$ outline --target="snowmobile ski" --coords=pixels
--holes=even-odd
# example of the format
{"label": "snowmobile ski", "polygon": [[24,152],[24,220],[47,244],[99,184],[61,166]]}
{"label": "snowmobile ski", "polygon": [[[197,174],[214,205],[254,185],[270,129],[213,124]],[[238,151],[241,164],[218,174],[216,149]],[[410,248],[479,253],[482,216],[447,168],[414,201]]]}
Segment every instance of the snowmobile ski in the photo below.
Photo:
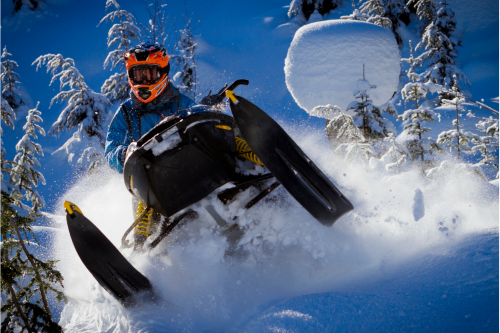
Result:
{"label": "snowmobile ski", "polygon": [[228,89],[226,92],[235,121],[243,136],[252,150],[290,194],[314,217],[323,225],[330,226],[342,216],[354,208],[347,198],[342,194],[278,124],[260,108],[242,97],[236,95]]}
{"label": "snowmobile ski", "polygon": [[84,264],[100,285],[118,300],[122,304],[127,307],[135,305],[140,301],[154,301],[158,299],[149,280],[132,266],[118,250],[108,239],[91,221],[86,218],[78,207],[74,204],[67,201],[63,204],[67,211],[66,219],[71,238],[78,255]]}

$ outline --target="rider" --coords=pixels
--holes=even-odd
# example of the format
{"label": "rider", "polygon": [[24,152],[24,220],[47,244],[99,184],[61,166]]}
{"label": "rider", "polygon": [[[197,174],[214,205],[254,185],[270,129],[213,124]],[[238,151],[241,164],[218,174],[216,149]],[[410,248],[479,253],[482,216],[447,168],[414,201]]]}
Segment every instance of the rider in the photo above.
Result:
{"label": "rider", "polygon": [[[169,82],[169,57],[165,49],[157,44],[149,44],[145,43],[132,48],[124,54],[131,92],[129,99],[119,107],[113,118],[108,131],[105,147],[105,157],[111,167],[122,173],[127,153],[133,152],[134,144],[142,135],[146,133],[165,117],[176,113],[181,110],[195,105],[194,101],[181,93]],[[141,247],[148,236],[152,219],[159,221],[159,214],[153,214],[152,208],[144,214],[146,207],[142,202],[138,202],[136,218],[143,216],[134,231],[134,235],[137,247]]]}

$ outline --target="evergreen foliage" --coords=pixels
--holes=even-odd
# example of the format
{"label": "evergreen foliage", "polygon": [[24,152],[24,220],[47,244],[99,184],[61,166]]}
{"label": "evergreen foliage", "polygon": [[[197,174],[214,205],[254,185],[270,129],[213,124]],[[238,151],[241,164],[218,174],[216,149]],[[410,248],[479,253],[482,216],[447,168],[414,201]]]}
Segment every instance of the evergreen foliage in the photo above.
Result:
{"label": "evergreen foliage", "polygon": [[[1,190],[8,190],[7,186],[4,182],[5,178],[5,173],[10,171],[10,169],[6,167],[9,165],[5,159],[6,155],[6,150],[3,143],[2,139],[3,133],[3,128],[4,127],[0,126],[0,168],[1,166],[0,176]],[[14,128],[14,121],[16,117],[15,113],[7,102],[1,96],[1,118],[6,125],[10,127]]]}
{"label": "evergreen foliage", "polygon": [[[16,149],[18,152],[13,161],[10,173],[10,181],[12,185],[12,191],[11,195],[14,199],[17,206],[24,208],[30,209],[30,213],[35,214],[39,214],[39,209],[45,206],[45,202],[34,187],[37,187],[39,183],[45,184],[45,179],[41,172],[36,169],[42,167],[34,154],[43,155],[43,151],[41,145],[33,142],[30,137],[38,138],[36,132],[42,135],[46,135],[44,129],[36,123],[43,122],[41,116],[41,112],[37,110],[39,102],[35,108],[31,110],[26,118],[27,122],[23,127],[25,134],[17,144]],[[20,202],[24,199],[31,201],[31,209]]]}
{"label": "evergreen foliage", "polygon": [[422,23],[421,27],[421,31],[423,34],[423,29],[428,26],[430,22],[434,21],[437,15],[438,6],[434,0],[407,0],[407,6],[414,9],[419,18]]}
{"label": "evergreen foliage", "polygon": [[148,25],[144,25],[139,22],[144,36],[145,42],[156,43],[161,45],[165,45],[168,35],[166,28],[166,24],[168,17],[163,9],[167,5],[164,0],[154,0],[150,3],[146,0],[145,3],[146,10],[149,16]]}
{"label": "evergreen foliage", "polygon": [[388,13],[385,1],[383,0],[366,0],[360,7],[361,12],[363,12],[369,15],[369,17],[366,22],[370,23],[386,28],[392,29],[392,21],[387,17]]}
{"label": "evergreen foliage", "polygon": [[353,13],[349,15],[345,16],[341,16],[340,19],[351,20],[366,21],[369,19],[369,15],[367,13],[363,12],[362,12],[356,8],[354,0],[350,0],[352,1]]}
{"label": "evergreen foliage", "polygon": [[[374,106],[372,100],[370,100],[368,91],[377,87],[370,84],[366,79],[361,79],[357,81],[357,88],[353,94],[358,101],[354,101],[349,104],[346,111],[354,115],[355,125],[360,128],[366,140],[369,141],[379,140],[385,138],[389,132],[395,132],[394,125],[387,119],[383,119],[381,108]],[[390,107],[386,110],[395,116],[395,110]]]}
{"label": "evergreen foliage", "polygon": [[176,87],[184,94],[194,100],[196,99],[197,85],[197,70],[195,56],[195,52],[196,44],[192,32],[191,25],[190,27],[191,19],[187,20],[187,21],[184,29],[179,30],[180,35],[176,47],[176,52],[172,54],[172,60],[175,64],[178,71],[173,77],[173,81],[180,80],[180,84]]}
{"label": "evergreen foliage", "polygon": [[423,136],[430,131],[430,128],[424,127],[425,123],[430,123],[434,121],[437,116],[435,112],[421,102],[426,99],[428,92],[435,92],[442,87],[430,82],[424,84],[420,80],[420,76],[415,72],[415,68],[421,65],[422,61],[419,57],[414,59],[411,42],[410,40],[410,58],[405,58],[401,60],[410,63],[410,68],[407,73],[410,82],[405,85],[401,92],[406,105],[412,102],[416,108],[407,110],[397,118],[403,121],[404,126],[403,130],[408,136],[414,137],[407,142],[407,146],[412,160],[420,159],[423,165],[428,164],[425,159],[425,154],[431,154],[440,149],[431,138]]}
{"label": "evergreen foliage", "polygon": [[302,14],[306,21],[309,20],[310,16],[316,11],[322,16],[329,13],[343,3],[343,0],[292,0],[289,7],[288,15],[289,19]]}
{"label": "evergreen foliage", "polygon": [[386,0],[385,10],[386,16],[392,23],[392,30],[395,36],[398,45],[402,46],[403,44],[402,38],[397,31],[400,26],[401,26],[402,20],[405,20],[404,16],[409,16],[409,10],[405,4],[404,0]]}
{"label": "evergreen foliage", "polygon": [[[5,46],[2,53],[1,58],[2,59],[1,66],[0,80],[2,88],[2,99],[5,100],[13,111],[16,112],[20,106],[25,105],[25,102],[22,97],[20,93],[18,84],[20,80],[20,76],[14,71],[18,67],[18,63],[9,58],[13,56],[7,51],[7,47]],[[4,104],[2,101],[2,117],[5,122],[4,113]],[[13,118],[15,119],[15,115]]]}
{"label": "evergreen foliage", "polygon": [[2,294],[6,295],[6,299],[2,299],[1,311],[5,316],[1,324],[1,332],[62,332],[62,328],[53,320],[47,298],[47,291],[55,293],[57,301],[67,301],[64,295],[56,286],[62,287],[63,276],[55,268],[56,261],[42,261],[31,254],[28,250],[29,245],[40,245],[35,237],[32,226],[35,221],[34,216],[23,216],[14,209],[14,199],[7,193],[2,190],[1,195],[2,214],[1,219],[1,232],[2,240],[1,255],[2,259],[1,266],[1,286]]}
{"label": "evergreen foliage", "polygon": [[12,0],[13,4],[14,4],[13,13],[14,14],[20,11],[22,8],[24,6],[30,10],[34,11],[40,8],[40,0]]}
{"label": "evergreen foliage", "polygon": [[353,118],[349,115],[343,113],[333,118],[328,124],[326,130],[328,134],[330,143],[335,150],[335,152],[342,154],[346,160],[353,162],[358,161],[362,162],[366,161],[375,154],[375,153],[372,147],[365,139],[365,138],[359,129],[355,124]]}
{"label": "evergreen foliage", "polygon": [[[47,54],[37,58],[33,63],[37,65],[37,70],[42,66],[46,65],[47,69],[52,75],[50,85],[59,78],[61,91],[51,100],[50,108],[54,102],[67,102],[67,104],[49,131],[49,135],[59,135],[61,132],[77,128],[76,132],[73,135],[64,145],[61,149],[65,149],[69,156],[70,163],[73,158],[72,145],[77,142],[86,141],[86,148],[83,155],[87,154],[87,160],[91,167],[97,167],[103,160],[104,143],[106,135],[105,128],[105,116],[110,103],[108,99],[103,95],[95,92],[87,86],[83,77],[75,66],[73,59],[69,58],[64,59],[62,55]],[[79,159],[78,163],[84,163],[84,159]],[[67,86],[70,90],[62,90]],[[90,149],[94,154],[88,154]],[[89,167],[89,171],[94,170]]]}
{"label": "evergreen foliage", "polygon": [[[498,161],[499,137],[499,121],[491,116],[487,118],[483,118],[475,125],[480,131],[483,135],[478,135],[471,139],[473,145],[472,150],[480,153],[482,158],[478,164],[483,165],[490,165],[498,169],[499,167]],[[497,179],[500,175],[497,173]]]}
{"label": "evergreen foliage", "polygon": [[361,12],[368,15],[366,22],[372,23],[392,30],[398,44],[402,46],[402,39],[397,30],[401,24],[400,17],[404,14],[409,12],[407,7],[405,5],[403,0],[368,0],[362,4],[360,8]]}
{"label": "evergreen foliage", "polygon": [[[426,14],[429,18],[429,23],[426,27],[421,41],[417,44],[416,49],[425,47],[425,51],[418,57],[424,61],[430,61],[424,74],[425,80],[429,81],[442,85],[446,90],[456,86],[459,90],[458,83],[470,84],[469,80],[456,64],[456,59],[458,55],[457,47],[462,45],[460,40],[454,34],[456,26],[456,21],[454,18],[454,12],[450,9],[445,0],[435,14]],[[456,80],[452,79],[456,76]]]}
{"label": "evergreen foliage", "polygon": [[395,137],[393,133],[388,133],[388,136],[383,140],[388,143],[389,143],[389,147],[387,151],[381,158],[385,163],[385,170],[392,170],[397,168],[397,171],[400,172],[403,165],[405,165],[408,160],[410,154],[407,148],[397,142]]}
{"label": "evergreen foliage", "polygon": [[456,113],[456,118],[452,122],[454,129],[445,131],[439,134],[437,141],[438,144],[444,143],[448,148],[457,150],[457,157],[460,161],[461,152],[466,152],[470,151],[469,143],[470,143],[474,136],[472,133],[464,131],[465,130],[459,128],[464,126],[460,122],[460,115],[459,111],[464,111],[463,106],[466,102],[465,97],[459,91],[456,85],[447,93],[454,98],[450,100],[442,98],[441,101],[443,105],[448,106],[454,106]]}
{"label": "evergreen foliage", "polygon": [[1,100],[1,117],[5,124],[13,129],[14,129],[14,120],[16,119],[16,115],[14,111],[6,100],[5,100],[2,95]]}
{"label": "evergreen foliage", "polygon": [[100,21],[99,25],[104,22],[108,23],[113,22],[118,18],[118,23],[113,24],[108,33],[107,44],[108,48],[116,44],[116,48],[109,53],[104,63],[104,68],[110,67],[110,71],[116,68],[120,71],[112,75],[105,81],[101,88],[101,93],[109,99],[111,103],[121,103],[129,98],[130,88],[123,54],[134,45],[139,43],[140,39],[140,29],[136,26],[134,16],[125,10],[121,10],[116,0],[107,0],[106,5],[106,10],[113,6],[117,9],[109,13]]}

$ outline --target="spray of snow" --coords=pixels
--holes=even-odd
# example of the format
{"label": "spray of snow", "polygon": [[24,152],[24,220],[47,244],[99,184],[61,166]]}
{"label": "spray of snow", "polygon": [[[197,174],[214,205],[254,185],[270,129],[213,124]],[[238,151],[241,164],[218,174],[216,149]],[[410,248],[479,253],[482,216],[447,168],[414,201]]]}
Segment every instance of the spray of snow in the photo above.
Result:
{"label": "spray of snow", "polygon": [[[316,105],[337,104],[344,112],[347,107],[354,99],[353,92],[357,86],[357,81],[364,78],[377,88],[370,91],[370,97],[375,105],[380,106],[388,102],[398,88],[400,69],[400,51],[391,31],[375,25],[358,21],[330,20],[305,25],[296,32],[285,60],[286,85],[299,106],[310,113]],[[365,68],[365,77],[363,77],[363,64]]]}
{"label": "spray of snow", "polygon": [[[133,309],[125,309],[97,284],[78,258],[67,232],[56,232],[54,244],[65,279],[65,290],[71,300],[61,314],[61,324],[70,332],[125,332],[196,331],[203,329],[218,331],[233,331],[242,328],[249,319],[276,303],[299,295],[338,290],[355,280],[369,280],[383,272],[431,249],[437,245],[455,244],[464,237],[475,232],[498,228],[498,187],[472,175],[452,171],[435,175],[433,179],[424,178],[417,170],[394,175],[382,169],[368,169],[362,166],[350,165],[332,156],[322,133],[286,126],[287,130],[315,162],[353,203],[355,210],[328,228],[317,222],[281,188],[272,193],[273,200],[262,202],[244,214],[240,209],[252,196],[251,190],[243,193],[227,207],[210,197],[194,205],[199,214],[198,219],[178,228],[152,252],[134,254],[127,250],[122,251],[133,265],[151,280],[164,303],[153,305],[145,304]],[[69,200],[77,204],[83,212],[118,248],[122,235],[133,220],[130,194],[126,191],[121,175],[110,172],[93,179],[84,179],[62,196],[56,215],[63,216],[62,201]],[[231,216],[239,215],[238,224],[246,231],[239,243],[242,250],[238,255],[225,256],[228,245],[217,224],[203,207],[210,203],[227,222]],[[65,230],[64,218],[56,219]]]}

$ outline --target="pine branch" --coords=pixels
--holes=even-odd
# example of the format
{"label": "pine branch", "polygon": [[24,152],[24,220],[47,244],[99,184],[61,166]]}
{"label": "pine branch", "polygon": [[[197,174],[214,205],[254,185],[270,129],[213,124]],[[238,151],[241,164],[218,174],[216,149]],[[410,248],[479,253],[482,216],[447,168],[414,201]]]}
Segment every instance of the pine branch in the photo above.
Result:
{"label": "pine branch", "polygon": [[30,332],[36,333],[36,331],[32,329],[28,319],[27,317],[22,310],[21,306],[17,298],[17,296],[13,287],[12,284],[9,284],[9,290],[11,295],[11,299],[14,304],[15,304],[17,311],[19,315],[22,319],[29,333]]}
{"label": "pine branch", "polygon": [[41,296],[44,306],[45,311],[49,314],[51,320],[53,320],[49,305],[46,297],[44,288],[43,287],[43,282],[36,264],[34,263],[32,258],[25,245],[13,216],[12,217],[11,215],[10,220],[16,232],[21,246],[34,270],[35,274],[36,277],[39,282],[39,287]]}

